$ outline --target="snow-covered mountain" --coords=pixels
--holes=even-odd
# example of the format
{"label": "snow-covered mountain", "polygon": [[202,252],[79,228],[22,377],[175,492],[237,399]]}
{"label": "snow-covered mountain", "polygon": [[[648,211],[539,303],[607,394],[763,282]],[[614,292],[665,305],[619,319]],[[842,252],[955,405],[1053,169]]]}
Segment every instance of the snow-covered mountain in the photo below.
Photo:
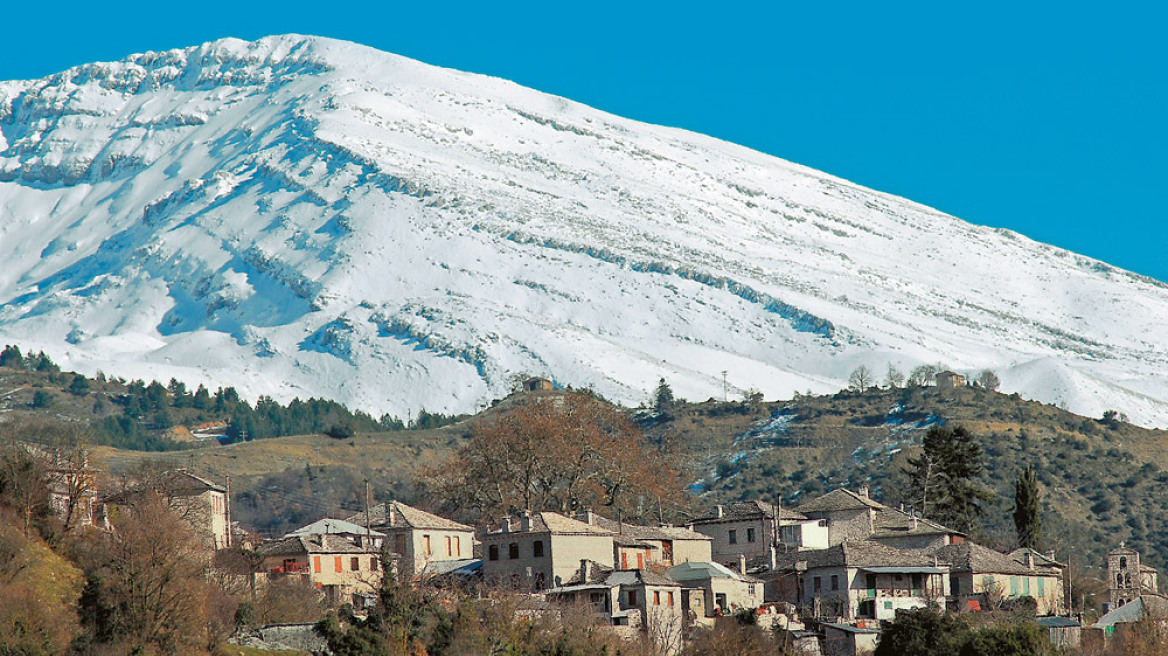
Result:
{"label": "snow-covered mountain", "polygon": [[1168,426],[1168,286],[1004,230],[976,226],[920,205],[709,137],[631,121],[502,80],[441,69],[346,42],[283,35],[251,43],[234,40],[78,67],[42,80],[0,82],[0,340],[48,351],[64,366],[84,371],[235,386],[250,396],[327,396],[373,412],[471,411],[507,391],[518,373],[541,375],[635,405],[664,377],[683,398],[722,397],[724,370],[731,395],[755,387],[770,397],[838,389],[860,363],[877,372],[939,361],[958,371],[996,370],[1008,390],[1094,416],[1111,407],[1146,425]]}

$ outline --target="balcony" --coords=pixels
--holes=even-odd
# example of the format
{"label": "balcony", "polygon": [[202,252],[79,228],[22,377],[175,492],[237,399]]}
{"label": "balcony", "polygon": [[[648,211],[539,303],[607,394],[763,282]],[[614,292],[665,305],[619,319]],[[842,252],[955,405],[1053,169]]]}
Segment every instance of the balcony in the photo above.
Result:
{"label": "balcony", "polygon": [[309,563],[288,562],[281,565],[270,569],[268,573],[275,575],[290,575],[309,574]]}

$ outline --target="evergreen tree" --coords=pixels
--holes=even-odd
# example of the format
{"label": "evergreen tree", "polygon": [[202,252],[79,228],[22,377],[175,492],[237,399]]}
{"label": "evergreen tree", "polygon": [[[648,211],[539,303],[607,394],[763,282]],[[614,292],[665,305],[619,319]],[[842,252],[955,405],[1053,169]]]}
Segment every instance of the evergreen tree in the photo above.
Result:
{"label": "evergreen tree", "polygon": [[981,450],[973,435],[962,426],[951,427],[933,426],[926,434],[922,442],[922,451],[917,457],[908,459],[908,468],[903,471],[910,477],[911,487],[910,497],[914,503],[919,502],[922,515],[936,520],[967,533],[974,531],[983,512],[982,504],[992,500],[992,494],[972,482],[982,473]]}
{"label": "evergreen tree", "polygon": [[1040,511],[1040,494],[1037,476],[1032,464],[1018,474],[1015,484],[1015,504],[1013,516],[1019,547],[1041,550],[1043,541]]}
{"label": "evergreen tree", "polygon": [[662,376],[654,394],[654,409],[657,414],[662,417],[669,417],[674,407],[675,401],[673,393],[671,388]]}
{"label": "evergreen tree", "polygon": [[26,368],[25,360],[18,346],[6,345],[2,352],[0,352],[0,366],[9,368],[22,369]]}
{"label": "evergreen tree", "polygon": [[70,393],[76,396],[84,396],[88,394],[90,389],[90,385],[88,380],[84,375],[77,374],[74,377],[68,389]]}

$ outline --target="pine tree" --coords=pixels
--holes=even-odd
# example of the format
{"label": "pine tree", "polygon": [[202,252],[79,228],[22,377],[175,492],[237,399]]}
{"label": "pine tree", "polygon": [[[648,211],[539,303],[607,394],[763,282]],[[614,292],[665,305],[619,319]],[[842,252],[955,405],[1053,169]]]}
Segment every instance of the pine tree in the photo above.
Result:
{"label": "pine tree", "polygon": [[1042,546],[1042,528],[1040,512],[1040,495],[1036,472],[1031,464],[1018,474],[1015,484],[1015,505],[1013,516],[1019,547],[1041,550]]}
{"label": "pine tree", "polygon": [[672,390],[664,378],[662,377],[655,391],[654,400],[655,401],[654,408],[657,414],[664,418],[668,417],[671,413],[673,409],[675,401]]}
{"label": "pine tree", "polygon": [[921,514],[968,533],[975,530],[983,510],[982,505],[992,500],[992,494],[973,482],[982,472],[981,450],[973,435],[962,426],[950,427],[932,426],[922,441],[923,451],[915,458],[908,458],[908,468],[904,470],[911,482],[910,498],[916,503],[919,499]]}

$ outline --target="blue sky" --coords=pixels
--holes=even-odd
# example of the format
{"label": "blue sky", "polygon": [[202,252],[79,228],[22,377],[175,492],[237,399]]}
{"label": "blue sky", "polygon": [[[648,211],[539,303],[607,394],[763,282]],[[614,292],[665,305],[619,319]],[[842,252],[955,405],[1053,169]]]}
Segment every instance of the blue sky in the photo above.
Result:
{"label": "blue sky", "polygon": [[707,133],[932,206],[972,222],[1007,228],[1168,282],[1168,216],[1161,199],[1168,162],[1168,58],[1162,47],[1164,18],[1153,4],[1006,4],[799,2],[647,3],[598,1],[585,3],[360,3],[205,2],[22,3],[0,10],[0,79],[40,77],[88,61],[119,59],[128,53],[188,46],[228,35],[248,39],[291,31],[347,39],[439,65],[498,76],[632,118]]}

